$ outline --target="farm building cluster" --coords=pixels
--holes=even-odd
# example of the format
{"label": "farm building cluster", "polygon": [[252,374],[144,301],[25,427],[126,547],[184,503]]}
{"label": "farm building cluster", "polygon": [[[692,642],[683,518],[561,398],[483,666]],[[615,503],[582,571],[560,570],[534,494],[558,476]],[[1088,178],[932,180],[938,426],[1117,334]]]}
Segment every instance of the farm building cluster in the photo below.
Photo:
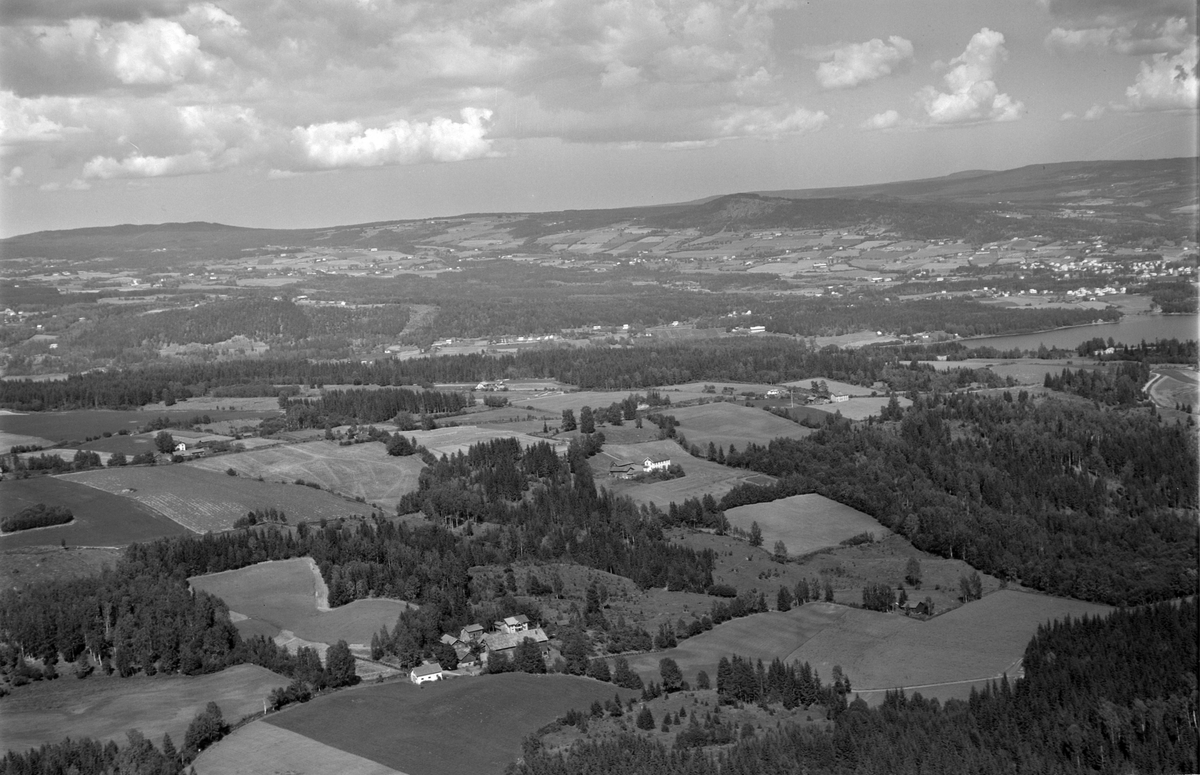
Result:
{"label": "farm building cluster", "polygon": [[[536,644],[544,659],[550,658],[551,642],[543,628],[532,623],[526,615],[521,614],[493,622],[490,632],[476,622],[462,628],[458,634],[448,633],[441,635],[441,642],[455,650],[460,668],[474,668],[486,665],[492,656],[501,655],[511,659],[519,645],[528,640]],[[446,672],[439,663],[433,662],[413,669],[410,673],[410,680],[417,684],[441,679]]]}
{"label": "farm building cluster", "polygon": [[663,454],[648,455],[639,463],[635,461],[621,460],[610,465],[609,475],[614,478],[628,479],[640,474],[647,474],[667,471],[671,465],[671,457]]}

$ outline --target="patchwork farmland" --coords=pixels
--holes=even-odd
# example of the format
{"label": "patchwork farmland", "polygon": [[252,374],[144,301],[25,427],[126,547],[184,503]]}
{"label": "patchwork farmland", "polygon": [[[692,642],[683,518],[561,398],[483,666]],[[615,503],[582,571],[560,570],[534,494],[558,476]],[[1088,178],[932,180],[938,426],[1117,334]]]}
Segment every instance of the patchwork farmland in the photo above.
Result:
{"label": "patchwork farmland", "polygon": [[856,692],[872,705],[881,703],[885,689],[916,687],[926,695],[936,689],[943,698],[965,698],[972,688],[1004,673],[1015,679],[1024,650],[1040,624],[1063,617],[1101,614],[1111,610],[1105,606],[1026,592],[1000,591],[926,622],[895,613],[882,613],[827,603],[809,603],[786,612],[771,612],[729,621],[685,641],[676,648],[629,658],[630,666],[647,680],[657,677],[660,658],[674,658],[689,681],[702,669],[714,678],[719,657],[738,654],[766,662],[777,657],[785,661],[809,662],[827,683],[836,664],[844,670]]}
{"label": "patchwork farmland", "polygon": [[757,522],[763,534],[764,546],[771,547],[777,541],[782,540],[792,556],[807,554],[824,548],[838,546],[841,541],[868,531],[878,540],[891,532],[868,514],[814,493],[793,496],[770,502],[737,507],[726,511],[726,516],[732,526],[749,531],[753,523]]}
{"label": "patchwork farmland", "polygon": [[187,534],[187,530],[145,504],[62,477],[41,476],[25,479],[0,482],[0,515],[7,516],[39,503],[70,508],[75,520],[65,525],[16,532],[0,536],[0,550],[41,546],[57,546],[64,542],[69,546],[123,546],[133,542]]}
{"label": "patchwork farmland", "polygon": [[238,518],[255,509],[272,507],[284,511],[291,523],[355,515],[370,515],[371,506],[350,501],[329,493],[295,485],[286,485],[221,474],[185,465],[129,467],[68,474],[62,478],[135,500],[197,533],[230,529]]}
{"label": "patchwork farmland", "polygon": [[231,610],[248,618],[234,623],[243,635],[260,634],[275,638],[298,638],[304,641],[329,645],[343,639],[352,644],[367,644],[381,626],[393,627],[400,612],[410,606],[403,601],[376,598],[360,600],[329,610],[325,586],[311,560],[306,558],[297,559],[266,562],[240,569],[193,577],[189,581],[194,588],[206,591],[223,599]]}
{"label": "patchwork farmland", "polygon": [[66,731],[73,738],[88,736],[103,742],[114,740],[124,746],[129,729],[139,729],[148,739],[159,742],[166,733],[181,745],[191,720],[210,700],[218,703],[227,721],[235,722],[243,716],[261,710],[263,701],[274,688],[287,686],[287,679],[260,667],[249,665],[238,665],[213,674],[200,676],[107,677],[97,674],[85,680],[70,678],[37,682],[18,688],[0,704],[0,726],[5,731],[0,738],[0,751],[20,751],[61,740]]}
{"label": "patchwork farmland", "polygon": [[360,497],[391,512],[403,494],[416,490],[419,472],[425,466],[418,456],[397,457],[388,455],[384,445],[376,443],[341,446],[334,442],[318,441],[256,450],[193,461],[183,465],[215,472],[224,472],[232,467],[240,476],[292,483],[297,479],[320,484],[322,488],[351,497]]}

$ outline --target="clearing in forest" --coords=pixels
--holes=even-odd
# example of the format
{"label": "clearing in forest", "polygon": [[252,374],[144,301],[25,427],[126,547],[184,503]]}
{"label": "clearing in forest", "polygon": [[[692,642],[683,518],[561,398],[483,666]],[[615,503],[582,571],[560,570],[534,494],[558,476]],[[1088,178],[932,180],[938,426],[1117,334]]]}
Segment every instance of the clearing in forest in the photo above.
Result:
{"label": "clearing in forest", "polygon": [[769,502],[736,507],[726,511],[726,516],[732,526],[748,531],[756,521],[762,532],[764,548],[772,548],[776,541],[782,540],[791,556],[800,556],[825,548],[838,546],[842,541],[868,531],[878,540],[891,532],[871,516],[818,494],[811,493],[793,496]]}
{"label": "clearing in forest", "polygon": [[189,578],[192,586],[222,598],[231,610],[248,618],[234,622],[243,635],[259,634],[287,640],[290,636],[315,643],[332,644],[344,638],[350,644],[365,645],[384,626],[392,628],[401,612],[411,605],[403,601],[380,598],[363,599],[332,609],[328,609],[327,590],[310,558],[294,559],[265,562],[239,569]]}
{"label": "clearing in forest", "polygon": [[239,476],[291,483],[298,479],[320,484],[322,488],[353,498],[357,497],[391,512],[402,496],[417,489],[418,476],[424,465],[418,456],[389,456],[383,443],[366,443],[343,446],[331,441],[317,441],[308,443],[280,446],[197,460],[183,465],[223,473],[232,468]]}

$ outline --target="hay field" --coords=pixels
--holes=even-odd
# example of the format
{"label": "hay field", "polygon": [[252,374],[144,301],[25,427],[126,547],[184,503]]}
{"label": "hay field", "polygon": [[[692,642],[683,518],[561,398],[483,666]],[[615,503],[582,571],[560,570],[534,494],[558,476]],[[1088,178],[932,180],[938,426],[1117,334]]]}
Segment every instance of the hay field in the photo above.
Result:
{"label": "hay field", "polygon": [[424,465],[418,456],[397,457],[389,456],[383,444],[369,443],[341,446],[334,442],[321,441],[267,448],[193,461],[183,465],[221,473],[232,467],[241,476],[293,483],[297,478],[318,483],[324,488],[350,497],[359,497],[392,511],[402,495],[417,489],[418,476]]}
{"label": "hay field", "polygon": [[58,546],[64,541],[68,546],[111,547],[162,537],[185,535],[189,532],[154,509],[125,497],[93,488],[61,476],[41,476],[25,479],[0,482],[0,515],[7,516],[39,503],[70,508],[74,516],[73,521],[64,525],[20,531],[0,536],[0,550],[41,546]]}
{"label": "hay field", "polygon": [[197,533],[229,529],[237,519],[254,509],[272,507],[283,510],[291,523],[354,515],[369,515],[372,510],[369,505],[352,502],[329,493],[295,485],[286,485],[221,474],[185,465],[130,467],[82,472],[60,477],[107,492],[126,496],[145,505]]}
{"label": "hay field", "polygon": [[871,532],[878,540],[891,532],[869,515],[815,493],[793,496],[770,502],[736,507],[725,512],[731,525],[749,531],[753,522],[757,522],[762,531],[764,547],[772,547],[776,541],[782,540],[792,556],[807,554],[822,548],[838,546],[841,541],[864,532]]}
{"label": "hay field", "polygon": [[[691,497],[699,498],[708,492],[718,499],[739,483],[751,477],[761,479],[763,475],[692,457],[672,441],[654,441],[637,444],[606,444],[600,453],[590,461],[597,483],[620,495],[628,495],[639,503],[652,503],[665,510],[671,502],[681,502]],[[685,471],[684,477],[663,481],[643,483],[607,478],[609,465],[621,461],[636,461],[639,465],[645,456],[654,454],[666,454]]]}
{"label": "hay field", "polygon": [[201,753],[190,767],[199,775],[324,775],[331,772],[340,775],[405,775],[397,770],[262,721],[256,721],[234,732],[229,736]]}
{"label": "hay field", "polygon": [[460,451],[464,453],[474,444],[498,438],[516,437],[525,448],[542,441],[547,441],[565,452],[567,444],[565,440],[546,439],[508,430],[498,430],[467,426],[458,426],[426,431],[415,431],[405,434],[416,439],[418,444],[424,446],[437,456],[445,455],[453,455]]}
{"label": "hay field", "polygon": [[460,775],[464,773],[498,773],[521,754],[521,739],[574,708],[584,710],[597,700],[602,702],[619,693],[624,699],[635,694],[592,679],[569,676],[510,673],[498,675],[450,679],[417,687],[406,681],[358,687],[330,694],[270,716],[258,723],[268,723],[407,773],[419,775]]}
{"label": "hay field", "polygon": [[690,444],[697,444],[703,451],[710,442],[727,448],[732,443],[741,448],[751,442],[764,446],[776,437],[802,438],[816,431],[759,409],[729,402],[714,402],[695,406],[678,408],[667,411],[680,422],[680,430]]}
{"label": "hay field", "polygon": [[518,407],[529,407],[559,414],[565,409],[573,409],[578,419],[581,407],[588,406],[594,409],[609,406],[613,403],[622,401],[630,395],[640,393],[644,395],[646,391],[642,390],[618,391],[608,392],[602,391],[554,392],[542,395],[520,396],[509,396],[511,403]]}
{"label": "hay field", "polygon": [[386,599],[364,599],[330,610],[327,605],[327,589],[309,558],[265,562],[235,570],[192,577],[189,581],[193,587],[221,597],[232,610],[249,618],[236,623],[240,632],[286,638],[293,637],[317,643],[331,644],[342,638],[352,644],[369,644],[371,637],[382,626],[393,627],[400,612],[409,607],[408,602]]}
{"label": "hay field", "polygon": [[75,738],[87,736],[103,741],[114,740],[124,745],[128,729],[139,729],[148,738],[160,744],[164,733],[169,733],[177,746],[181,747],[186,730],[195,715],[211,700],[218,703],[226,720],[232,723],[244,716],[262,710],[262,702],[274,688],[286,686],[289,680],[258,666],[238,665],[213,674],[199,676],[107,677],[96,674],[82,681],[69,676],[56,680],[36,682],[16,689],[0,703],[0,751],[21,751],[49,742],[57,742],[69,734]]}

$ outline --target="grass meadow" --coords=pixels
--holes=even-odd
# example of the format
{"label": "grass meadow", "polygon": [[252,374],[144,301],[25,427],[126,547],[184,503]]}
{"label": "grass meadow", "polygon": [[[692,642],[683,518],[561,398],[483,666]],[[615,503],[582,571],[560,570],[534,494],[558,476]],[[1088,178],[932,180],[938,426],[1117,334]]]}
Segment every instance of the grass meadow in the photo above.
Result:
{"label": "grass meadow", "polygon": [[214,746],[203,751],[190,768],[198,775],[259,775],[263,773],[275,773],[291,775],[324,775],[331,772],[340,775],[405,775],[397,770],[274,725],[258,721],[237,730]]}
{"label": "grass meadow", "polygon": [[102,741],[114,740],[124,745],[127,730],[138,729],[148,738],[161,745],[163,733],[169,733],[177,746],[181,747],[186,730],[195,715],[211,700],[218,703],[226,720],[232,723],[251,713],[262,710],[263,701],[274,688],[288,685],[287,679],[258,666],[238,665],[213,674],[200,676],[108,677],[97,674],[83,680],[67,675],[56,680],[36,682],[16,689],[0,703],[0,751],[22,751],[49,742],[57,742],[68,734],[75,738],[86,736]]}
{"label": "grass meadow", "polygon": [[683,433],[690,444],[697,444],[703,451],[710,442],[727,449],[731,443],[741,448],[752,442],[763,446],[777,437],[802,438],[812,433],[813,429],[807,428],[763,410],[729,402],[714,402],[695,406],[673,409],[668,412],[680,422],[679,432]]}

